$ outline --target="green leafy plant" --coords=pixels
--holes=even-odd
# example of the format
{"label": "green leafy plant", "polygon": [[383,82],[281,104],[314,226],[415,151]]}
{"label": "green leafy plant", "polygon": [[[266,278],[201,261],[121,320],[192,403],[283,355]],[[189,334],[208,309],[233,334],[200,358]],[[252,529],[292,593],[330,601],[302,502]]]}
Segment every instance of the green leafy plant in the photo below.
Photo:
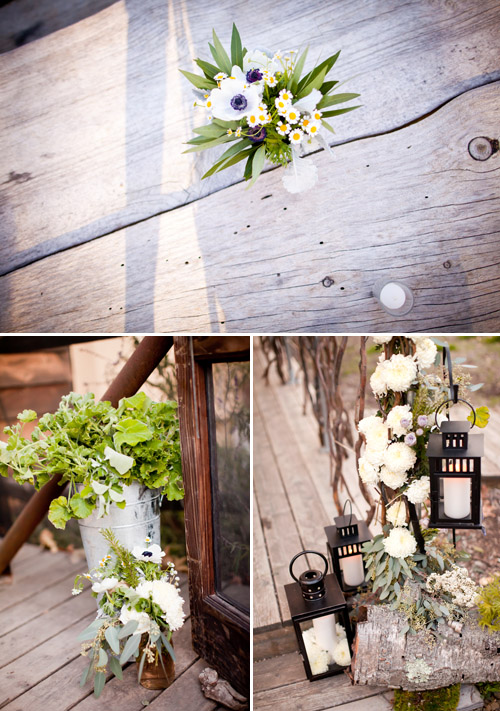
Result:
{"label": "green leafy plant", "polygon": [[117,409],[108,402],[96,401],[93,394],[80,395],[72,393],[63,397],[57,411],[43,415],[29,438],[22,436],[24,424],[35,421],[38,413],[27,409],[18,416],[19,424],[3,429],[10,437],[0,448],[0,474],[7,477],[9,466],[17,482],[21,484],[29,482],[39,489],[56,474],[62,474],[61,485],[69,484],[68,496],[61,495],[52,502],[49,511],[49,518],[56,528],[64,528],[70,518],[85,518],[98,508],[98,516],[105,515],[112,503],[122,508],[125,506],[123,486],[137,481],[149,488],[160,488],[169,500],[182,499],[183,495],[177,405],[171,401],[156,403],[142,393],[120,400]]}
{"label": "green leafy plant", "polygon": [[111,530],[100,531],[110,546],[110,553],[100,563],[98,568],[82,576],[77,576],[72,593],[76,595],[83,591],[82,577],[92,581],[92,595],[97,598],[101,595],[99,603],[100,611],[97,618],[76,637],[82,643],[81,650],[82,655],[89,658],[89,664],[83,673],[80,684],[84,685],[90,677],[94,675],[94,696],[99,697],[104,687],[108,670],[118,678],[122,680],[122,668],[132,657],[139,660],[138,678],[140,682],[145,662],[161,664],[166,673],[162,654],[169,654],[175,662],[175,656],[171,641],[172,632],[180,628],[184,621],[183,600],[179,592],[179,578],[172,563],[168,563],[164,571],[160,566],[162,554],[158,546],[139,545],[131,552],[121,545]]}
{"label": "green leafy plant", "polygon": [[406,691],[399,689],[395,689],[394,694],[394,711],[455,711],[458,705],[460,694],[460,684],[456,684],[451,686],[442,688],[422,691]]}
{"label": "green leafy plant", "polygon": [[479,623],[481,627],[490,629],[494,631],[500,631],[500,574],[494,576],[493,580],[480,590],[478,603],[479,615]]}
{"label": "green leafy plant", "polygon": [[261,173],[266,159],[275,164],[286,165],[291,159],[298,170],[295,151],[319,138],[321,147],[328,147],[320,129],[334,132],[329,119],[359,107],[336,108],[340,104],[359,97],[357,93],[334,93],[339,86],[339,81],[327,78],[341,52],[330,56],[307,73],[303,72],[309,48],[299,54],[294,50],[274,54],[244,48],[237,27],[233,24],[230,53],[225,50],[217,35],[213,29],[213,44],[208,44],[214,63],[195,58],[202,75],[180,70],[195,88],[195,105],[206,108],[209,123],[195,128],[196,137],[187,142],[192,146],[185,152],[197,152],[225,144],[230,146],[202,178],[206,178],[241,161],[245,161],[244,178],[253,184]]}
{"label": "green leafy plant", "polygon": [[477,687],[484,701],[490,701],[494,696],[496,694],[500,693],[500,682],[481,682],[476,684],[476,688]]}

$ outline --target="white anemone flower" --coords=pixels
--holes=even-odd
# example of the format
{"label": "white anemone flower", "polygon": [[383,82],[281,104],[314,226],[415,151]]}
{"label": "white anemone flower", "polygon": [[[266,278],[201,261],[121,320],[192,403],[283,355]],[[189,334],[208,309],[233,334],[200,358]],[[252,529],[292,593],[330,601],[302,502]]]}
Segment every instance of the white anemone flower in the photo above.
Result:
{"label": "white anemone flower", "polygon": [[216,88],[211,91],[210,100],[212,105],[211,110],[213,116],[219,119],[227,121],[237,120],[238,121],[250,114],[256,114],[260,103],[261,95],[258,88],[253,84],[246,84],[240,79],[230,77],[220,82],[220,88]]}
{"label": "white anemone flower", "polygon": [[108,577],[103,579],[103,580],[99,582],[95,582],[92,586],[92,591],[98,593],[102,593],[110,590],[117,586],[119,582],[118,578]]}
{"label": "white anemone flower", "polygon": [[280,62],[274,59],[274,54],[265,49],[254,49],[246,52],[243,58],[243,71],[245,74],[252,69],[258,69],[262,71],[268,71],[273,74],[282,69]]}
{"label": "white anemone flower", "polygon": [[298,110],[303,113],[307,113],[312,114],[323,97],[322,93],[317,89],[312,89],[312,91],[306,96],[302,98],[294,103],[294,108]]}
{"label": "white anemone flower", "polygon": [[158,544],[154,544],[148,547],[138,546],[133,547],[132,553],[137,560],[142,560],[148,562],[152,562],[157,564],[161,564],[161,559],[165,554],[161,548]]}

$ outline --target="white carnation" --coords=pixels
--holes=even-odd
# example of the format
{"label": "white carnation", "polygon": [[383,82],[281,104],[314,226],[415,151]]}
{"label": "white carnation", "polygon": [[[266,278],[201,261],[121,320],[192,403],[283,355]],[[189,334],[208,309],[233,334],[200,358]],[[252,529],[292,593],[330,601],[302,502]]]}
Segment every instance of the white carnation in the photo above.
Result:
{"label": "white carnation", "polygon": [[387,361],[381,361],[377,366],[370,378],[370,386],[373,392],[377,396],[382,396],[386,394],[388,389],[386,377],[385,373]]}
{"label": "white carnation", "polygon": [[384,375],[387,388],[395,392],[404,392],[408,390],[415,379],[417,374],[417,367],[413,357],[400,354],[394,354],[389,360],[385,362]]}
{"label": "white carnation", "polygon": [[390,488],[394,490],[402,486],[406,482],[407,478],[406,472],[394,472],[389,469],[385,466],[383,466],[380,471],[380,478],[383,483]]}
{"label": "white carnation", "polygon": [[428,476],[424,476],[412,482],[409,486],[405,493],[409,501],[414,504],[421,504],[429,497],[430,491],[430,479]]}
{"label": "white carnation", "polygon": [[399,500],[387,509],[386,516],[388,521],[396,527],[406,526],[407,524],[406,506],[403,500]]}
{"label": "white carnation", "polygon": [[374,467],[365,457],[360,457],[358,464],[358,468],[359,476],[363,483],[368,484],[374,485],[378,483],[379,479],[379,472],[378,467]]}
{"label": "white carnation", "polygon": [[377,418],[379,421],[377,425],[370,428],[369,432],[365,434],[367,447],[373,450],[385,450],[388,444],[388,426],[379,418]]}
{"label": "white carnation", "polygon": [[133,608],[129,609],[124,605],[121,610],[119,619],[125,626],[130,621],[138,621],[138,626],[133,634],[142,634],[150,631],[151,624],[151,620],[148,614],[144,611],[138,612]]}
{"label": "white carnation", "polygon": [[412,468],[416,460],[416,454],[414,450],[403,442],[397,442],[389,445],[384,454],[384,463],[392,472],[406,472]]}
{"label": "white carnation", "polygon": [[180,628],[183,624],[185,615],[183,611],[183,607],[184,601],[176,587],[172,584],[164,580],[157,580],[152,582],[152,596],[153,602],[157,604],[162,610],[170,630],[174,631]]}
{"label": "white carnation", "polygon": [[378,469],[384,462],[384,458],[385,450],[381,449],[374,449],[370,447],[367,447],[364,452],[364,459]]}
{"label": "white carnation", "polygon": [[433,341],[430,338],[422,337],[413,338],[416,345],[416,357],[419,367],[423,369],[431,368],[434,364],[437,353],[437,347]]}
{"label": "white carnation", "polygon": [[379,335],[377,336],[373,336],[372,338],[373,342],[377,345],[383,345],[391,341],[392,337],[392,335]]}
{"label": "white carnation", "polygon": [[397,558],[405,558],[415,553],[417,545],[414,536],[409,532],[407,528],[401,527],[396,527],[391,530],[388,536],[384,539],[383,544],[386,551],[390,556]]}
{"label": "white carnation", "polygon": [[382,419],[374,415],[370,415],[360,420],[358,424],[358,431],[367,436],[373,429],[378,427],[380,422],[382,424]]}
{"label": "white carnation", "polygon": [[[410,405],[401,405],[399,406],[394,406],[387,417],[386,423],[392,431],[394,435],[398,437],[406,434],[412,422],[412,415]],[[401,420],[409,420],[410,424],[408,428],[401,424]]]}
{"label": "white carnation", "polygon": [[346,666],[350,664],[351,658],[348,642],[346,638],[344,638],[337,644],[333,652],[333,661],[340,666]]}

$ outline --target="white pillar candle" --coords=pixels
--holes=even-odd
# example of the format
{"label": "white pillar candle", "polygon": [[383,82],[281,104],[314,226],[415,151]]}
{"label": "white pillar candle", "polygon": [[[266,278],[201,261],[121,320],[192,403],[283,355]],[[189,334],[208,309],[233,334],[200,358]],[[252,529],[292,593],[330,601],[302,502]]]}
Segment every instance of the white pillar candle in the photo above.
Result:
{"label": "white pillar candle", "polygon": [[336,619],[334,614],[332,614],[313,619],[313,625],[315,633],[317,645],[322,649],[328,651],[331,656],[333,652],[338,642],[336,631]]}
{"label": "white pillar candle", "polygon": [[448,477],[443,477],[443,484],[444,513],[448,518],[460,519],[465,518],[470,515],[471,483],[470,478]]}
{"label": "white pillar candle", "polygon": [[406,294],[403,288],[399,284],[392,282],[388,282],[382,289],[380,293],[380,300],[383,305],[388,308],[394,310],[401,308],[406,303]]}
{"label": "white pillar candle", "polygon": [[365,574],[363,564],[362,555],[360,554],[340,559],[340,566],[343,574],[344,584],[351,586],[359,586],[364,582]]}

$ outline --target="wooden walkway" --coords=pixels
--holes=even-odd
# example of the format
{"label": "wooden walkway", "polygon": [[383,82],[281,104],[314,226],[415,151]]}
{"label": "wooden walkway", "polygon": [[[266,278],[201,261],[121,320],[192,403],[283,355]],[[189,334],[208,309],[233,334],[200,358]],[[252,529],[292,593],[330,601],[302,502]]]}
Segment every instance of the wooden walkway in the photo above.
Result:
{"label": "wooden walkway", "polygon": [[[284,710],[290,708],[313,711],[340,707],[344,711],[389,711],[391,695],[388,690],[371,687],[351,687],[349,679],[341,676],[312,683],[306,680],[302,663],[296,649],[296,643],[283,586],[291,581],[288,569],[289,561],[299,551],[308,548],[325,552],[325,538],[323,527],[330,524],[336,514],[331,494],[328,453],[321,448],[316,421],[310,411],[304,416],[302,411],[303,389],[300,383],[282,385],[273,366],[270,372],[270,384],[266,385],[262,377],[265,361],[259,346],[255,340],[254,353],[254,688],[254,709],[278,708]],[[498,478],[500,455],[500,409],[493,409],[487,431],[483,467],[485,476]],[[345,470],[357,514],[367,509],[356,484],[358,480],[353,455],[346,461]],[[377,526],[371,525],[372,533],[377,532]]]}
{"label": "wooden walkway", "polygon": [[[474,160],[467,150],[470,140],[481,135],[498,140],[500,70],[497,43],[500,9],[496,0],[464,0],[459,3],[377,0],[367,3],[277,0],[272,6],[262,0],[239,5],[223,0],[212,5],[209,15],[196,0],[122,0],[85,19],[0,56],[0,153],[2,157],[0,247],[0,329],[4,332],[178,332],[383,331],[398,326],[402,331],[491,332],[500,330],[498,249],[500,204],[499,151],[483,162]],[[337,118],[333,158],[323,151],[309,158],[318,165],[320,180],[313,192],[290,196],[281,185],[282,169],[269,170],[251,191],[246,190],[239,165],[203,182],[199,179],[218,151],[183,156],[184,143],[205,117],[193,111],[191,89],[177,69],[193,69],[192,57],[207,57],[212,26],[227,45],[233,20],[238,24],[247,47],[297,48],[310,44],[309,62],[342,48],[336,76],[361,95],[362,109]],[[378,278],[404,278],[415,293],[415,306],[408,316],[396,319],[383,313],[371,293]]]}
{"label": "wooden walkway", "polygon": [[[79,680],[87,662],[79,653],[79,644],[75,638],[96,616],[96,602],[87,591],[76,597],[72,597],[71,590],[75,574],[86,570],[86,563],[81,551],[71,554],[60,552],[54,554],[26,543],[12,563],[13,574],[12,581],[4,577],[0,583],[0,707],[9,711],[66,711],[73,709],[80,711],[103,710],[142,711],[146,706],[153,711],[168,708],[181,708],[187,711],[215,711],[220,708],[201,694],[198,675],[206,665],[191,649],[191,632],[189,619],[174,637],[176,656],[176,679],[173,685],[164,691],[147,690],[138,684],[135,662],[125,668],[123,682],[111,676],[98,700],[94,698],[91,684],[80,687]],[[183,582],[183,590],[188,609],[187,581]]]}

